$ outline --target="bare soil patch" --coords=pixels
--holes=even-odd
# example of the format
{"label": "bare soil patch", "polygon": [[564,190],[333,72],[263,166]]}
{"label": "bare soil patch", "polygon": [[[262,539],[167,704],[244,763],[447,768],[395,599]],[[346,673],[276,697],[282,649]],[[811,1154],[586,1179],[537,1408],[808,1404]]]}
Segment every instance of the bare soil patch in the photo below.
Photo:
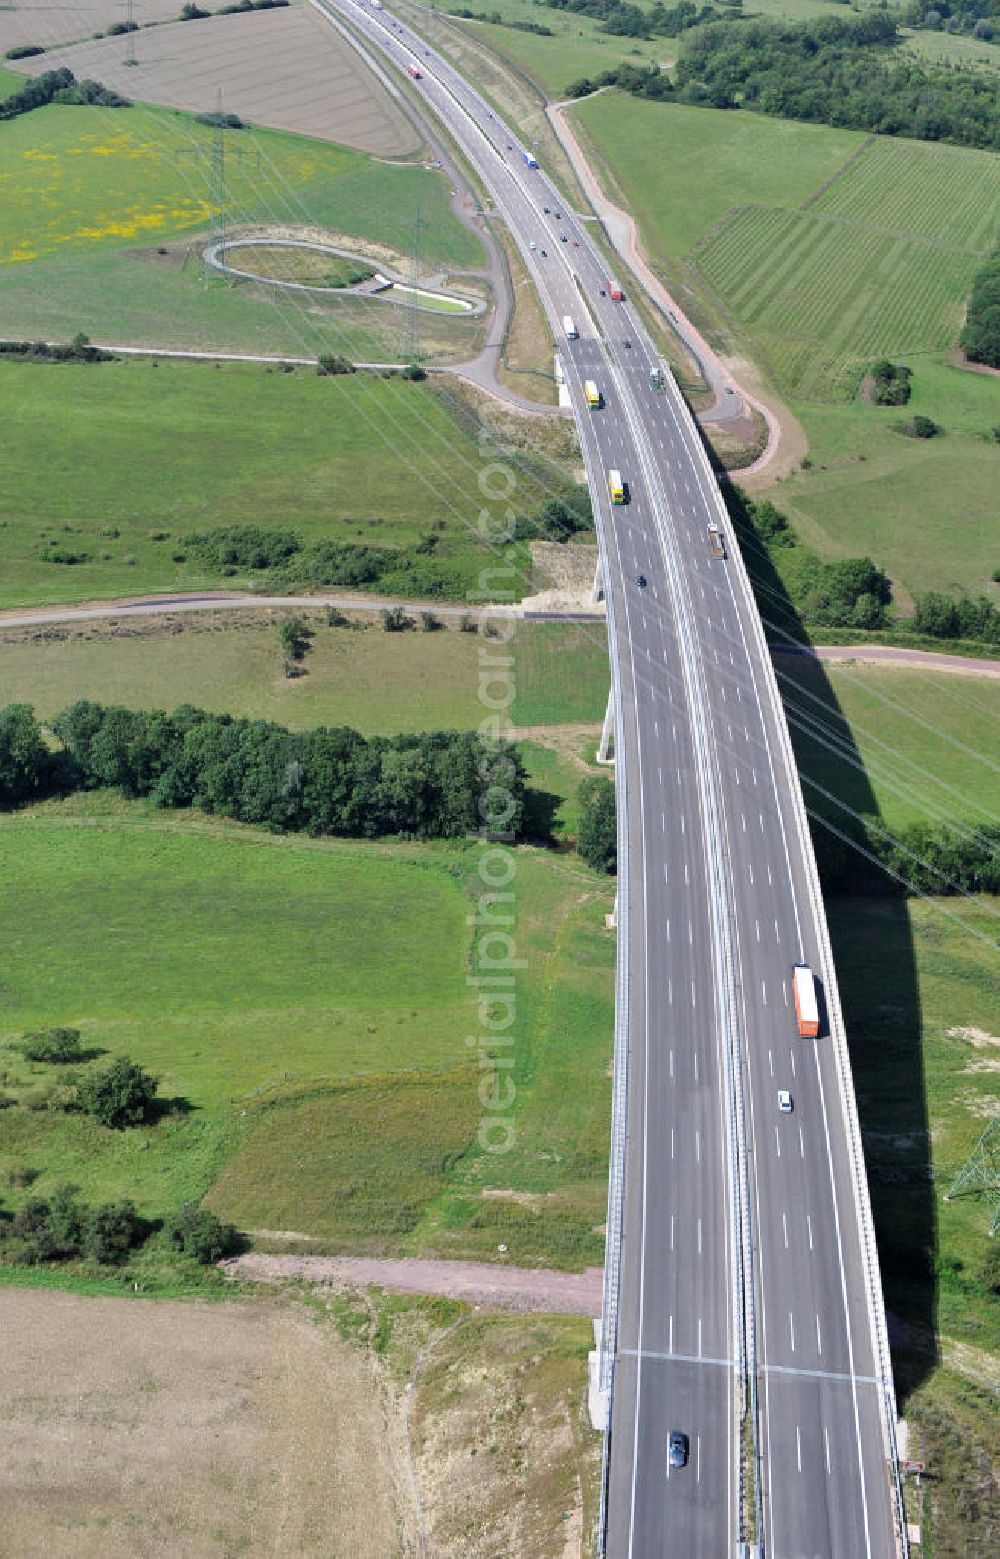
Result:
{"label": "bare soil patch", "polygon": [[3,1463],[0,1472],[0,1546],[7,1554],[218,1556],[243,1553],[384,1558],[416,1550],[399,1438],[370,1356],[351,1348],[299,1310],[268,1305],[173,1303],[96,1298],[16,1288],[0,1290],[0,1329],[4,1337]]}
{"label": "bare soil patch", "polygon": [[[136,66],[126,67],[121,37],[90,39],[19,63],[30,75],[68,65],[79,79],[92,78],[134,100],[198,113],[215,111],[219,89],[224,93],[224,109],[263,126],[297,132],[389,158],[414,157],[422,146],[417,131],[354,49],[307,4],[284,9],[224,16],[139,30],[135,37]],[[47,26],[55,13],[38,8],[35,31],[42,35],[13,39],[45,45],[55,41]],[[78,39],[98,29],[86,27],[80,24],[57,36]],[[121,6],[108,3],[106,25],[121,18]],[[5,38],[3,16],[0,12],[0,42]],[[164,15],[179,15],[179,3]]]}
{"label": "bare soil patch", "polygon": [[[0,51],[24,44],[47,48],[89,39],[125,18],[121,0],[77,0],[61,5],[50,0],[17,0],[7,8],[0,8]],[[136,19],[144,25],[171,21],[179,16],[182,0],[142,0],[136,10]],[[216,11],[226,0],[198,0],[202,9]],[[32,60],[14,62],[13,69],[26,71],[32,69]],[[120,36],[117,40],[119,55],[124,51]],[[43,64],[40,69],[51,68]]]}

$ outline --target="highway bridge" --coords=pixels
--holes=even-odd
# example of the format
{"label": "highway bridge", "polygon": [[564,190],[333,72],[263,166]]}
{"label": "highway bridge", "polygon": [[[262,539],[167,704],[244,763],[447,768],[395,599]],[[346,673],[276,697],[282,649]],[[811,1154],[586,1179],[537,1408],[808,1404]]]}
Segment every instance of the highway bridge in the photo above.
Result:
{"label": "highway bridge", "polygon": [[[611,1559],[765,1553],[777,1559],[883,1559],[905,1552],[895,1448],[895,1406],[882,1296],[850,1069],[825,916],[797,773],[763,631],[721,496],[690,413],[630,302],[614,300],[606,259],[531,152],[449,62],[388,10],[367,0],[312,0],[319,10],[409,81],[491,191],[535,282],[560,352],[592,491],[608,616],[619,814],[618,944],[614,1110],[599,1400],[609,1404],[600,1542]],[[802,961],[817,971],[825,1001],[824,1035],[799,1039],[791,997],[791,968]],[[689,1436],[688,1465],[670,1468],[666,1440],[674,1428]],[[628,501],[612,505],[608,470],[621,471]],[[726,557],[711,555],[709,525],[724,535]],[[597,382],[603,404],[587,406],[585,380]],[[792,1110],[779,1110],[778,1090],[791,1094]]]}

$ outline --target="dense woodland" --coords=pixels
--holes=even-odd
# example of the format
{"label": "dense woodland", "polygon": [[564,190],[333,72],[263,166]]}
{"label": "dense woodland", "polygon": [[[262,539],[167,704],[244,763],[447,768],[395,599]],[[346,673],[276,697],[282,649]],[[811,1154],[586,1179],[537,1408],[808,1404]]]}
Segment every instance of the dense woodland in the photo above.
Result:
{"label": "dense woodland", "polygon": [[353,837],[406,836],[421,838],[461,837],[483,831],[503,837],[519,834],[524,817],[525,775],[517,750],[507,741],[492,742],[474,733],[443,732],[367,738],[348,728],[320,728],[298,733],[272,723],[211,714],[186,705],[169,714],[77,701],[49,725],[62,750],[52,754],[30,706],[10,705],[0,711],[0,806],[14,806],[49,794],[109,786],[130,797],[146,797],[163,808],[191,807],[271,829]]}
{"label": "dense woodland", "polygon": [[86,105],[114,108],[131,106],[129,100],[91,80],[77,81],[72,71],[66,67],[53,71],[49,71],[26,83],[24,87],[0,101],[0,120],[8,120],[52,103],[75,106]]}
{"label": "dense woodland", "polygon": [[961,346],[969,360],[1000,369],[1000,253],[996,253],[976,276],[968,306],[966,321],[960,339]]}
{"label": "dense woodland", "polygon": [[624,65],[574,83],[567,89],[570,96],[583,97],[602,85],[616,85],[637,95],[720,109],[739,107],[771,115],[879,133],[1000,150],[1000,96],[991,75],[924,65],[899,51],[900,37],[895,20],[885,12],[870,12],[859,18],[822,18],[803,24],[733,18],[687,29],[672,76],[660,68]]}

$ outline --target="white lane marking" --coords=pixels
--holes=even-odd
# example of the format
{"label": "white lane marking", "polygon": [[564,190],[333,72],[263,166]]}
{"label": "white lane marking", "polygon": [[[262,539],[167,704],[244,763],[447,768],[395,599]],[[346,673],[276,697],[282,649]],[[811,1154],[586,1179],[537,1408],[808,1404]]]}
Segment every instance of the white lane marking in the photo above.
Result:
{"label": "white lane marking", "polygon": [[759,821],[761,833],[763,834],[765,830],[764,817],[762,811],[759,815]]}
{"label": "white lane marking", "polygon": [[786,1214],[783,1210],[782,1217],[782,1221],[784,1245],[787,1250],[789,1243],[788,1239],[787,1220]]}
{"label": "white lane marking", "polygon": [[775,1126],[776,1151],[779,1158],[781,1157],[780,1138],[779,1130],[777,1126]]}
{"label": "white lane marking", "polygon": [[800,1428],[797,1424],[796,1430],[797,1465],[800,1474],[802,1471],[801,1440],[800,1432]]}
{"label": "white lane marking", "polygon": [[670,1246],[671,1252],[674,1248],[675,1230],[675,1218],[674,1214],[670,1214]]}
{"label": "white lane marking", "polygon": [[665,833],[665,814],[661,812],[661,832]]}
{"label": "white lane marking", "polygon": [[688,923],[688,933],[689,945],[693,945],[693,929],[692,922],[689,918]]}
{"label": "white lane marking", "polygon": [[755,919],[755,925],[756,939],[759,944],[761,939],[760,934],[760,923],[758,919]]}
{"label": "white lane marking", "polygon": [[657,738],[659,733],[658,730],[658,720],[654,720],[654,733]]}
{"label": "white lane marking", "polygon": [[700,1164],[700,1130],[696,1130],[695,1135],[696,1157],[696,1161]]}
{"label": "white lane marking", "polygon": [[694,1068],[694,1079],[697,1085],[699,1081],[699,1066],[697,1049],[693,1052]]}
{"label": "white lane marking", "polygon": [[755,768],[752,768],[752,778],[754,786],[757,787],[758,781],[757,772]]}
{"label": "white lane marking", "polygon": [[685,860],[684,871],[685,885],[689,885],[689,867],[687,862]]}
{"label": "white lane marking", "polygon": [[772,1052],[769,1048],[768,1053],[769,1068],[770,1074],[773,1078],[774,1073],[773,1062],[773,1057]]}
{"label": "white lane marking", "polygon": [[752,886],[754,882],[753,869],[752,865],[748,863],[748,870],[750,883]]}
{"label": "white lane marking", "polygon": [[698,1254],[702,1255],[702,1221],[700,1216],[697,1221],[697,1244]]}
{"label": "white lane marking", "polygon": [[736,688],[738,700],[742,702],[742,695],[741,688],[738,683]]}
{"label": "white lane marking", "polygon": [[671,924],[668,916],[666,919],[666,939],[668,943],[671,941]]}
{"label": "white lane marking", "polygon": [[770,865],[768,865],[767,870],[768,886],[772,885],[772,875]]}
{"label": "white lane marking", "polygon": [[789,1002],[787,986],[783,983],[782,987],[784,996],[784,1003],[786,1007],[789,1005]]}
{"label": "white lane marking", "polygon": [[696,1439],[696,1481],[700,1483],[701,1442],[701,1438],[699,1434]]}
{"label": "white lane marking", "polygon": [[697,1335],[698,1339],[697,1346],[697,1352],[699,1359],[702,1355],[702,1318],[699,1316]]}
{"label": "white lane marking", "polygon": [[723,701],[727,701],[727,697],[726,688],[724,683],[721,684],[721,689]]}
{"label": "white lane marking", "polygon": [[807,1213],[806,1217],[809,1249],[812,1251],[814,1247],[813,1240],[813,1234],[811,1221],[811,1217]]}
{"label": "white lane marking", "polygon": [[791,1351],[795,1352],[795,1339],[794,1320],[792,1312],[789,1312],[790,1340]]}
{"label": "white lane marking", "polygon": [[790,1048],[791,1071],[793,1078],[796,1076],[796,1069],[794,1048]]}
{"label": "white lane marking", "polygon": [[669,1076],[672,1081],[674,1077],[674,1054],[673,1049],[670,1049],[669,1054]]}
{"label": "white lane marking", "polygon": [[804,1148],[804,1141],[802,1128],[800,1125],[799,1129],[800,1151],[800,1156],[804,1159],[805,1155]]}
{"label": "white lane marking", "polygon": [[745,813],[741,813],[742,831],[746,832],[746,820]]}
{"label": "white lane marking", "polygon": [[821,1323],[819,1314],[817,1312],[816,1317],[816,1326],[817,1348],[818,1353],[822,1353]]}
{"label": "white lane marking", "polygon": [[673,1003],[673,994],[672,979],[668,976],[668,1003],[672,1005]]}
{"label": "white lane marking", "polygon": [[732,727],[730,723],[728,726],[727,724],[728,736],[729,742],[732,743],[733,739]]}
{"label": "white lane marking", "polygon": [[764,979],[762,979],[761,984],[763,1004],[767,1006],[767,998],[766,983]]}
{"label": "white lane marking", "polygon": [[663,782],[662,767],[658,767],[658,783],[662,786]]}
{"label": "white lane marking", "polygon": [[675,1128],[671,1127],[671,1135],[670,1139],[671,1143],[671,1158],[675,1158]]}
{"label": "white lane marking", "polygon": [[682,835],[686,834],[686,830],[685,817],[683,811],[680,815],[680,830]]}
{"label": "white lane marking", "polygon": [[664,874],[665,882],[668,883],[669,881],[669,869],[668,864],[664,861]]}
{"label": "white lane marking", "polygon": [[669,1317],[668,1340],[668,1352],[672,1354],[673,1352],[673,1316],[672,1313]]}
{"label": "white lane marking", "polygon": [[824,1427],[825,1456],[827,1476],[831,1475],[830,1445],[828,1428]]}
{"label": "white lane marking", "polygon": [[777,918],[775,916],[774,921],[775,944],[780,944],[780,932]]}

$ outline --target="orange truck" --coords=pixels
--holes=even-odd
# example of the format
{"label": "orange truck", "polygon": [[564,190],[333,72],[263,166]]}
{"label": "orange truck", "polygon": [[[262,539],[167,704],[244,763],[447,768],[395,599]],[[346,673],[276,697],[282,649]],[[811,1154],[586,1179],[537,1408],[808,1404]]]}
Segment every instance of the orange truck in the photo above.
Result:
{"label": "orange truck", "polygon": [[793,995],[800,1037],[817,1037],[819,1033],[819,1013],[815,977],[809,965],[798,964],[793,967]]}

